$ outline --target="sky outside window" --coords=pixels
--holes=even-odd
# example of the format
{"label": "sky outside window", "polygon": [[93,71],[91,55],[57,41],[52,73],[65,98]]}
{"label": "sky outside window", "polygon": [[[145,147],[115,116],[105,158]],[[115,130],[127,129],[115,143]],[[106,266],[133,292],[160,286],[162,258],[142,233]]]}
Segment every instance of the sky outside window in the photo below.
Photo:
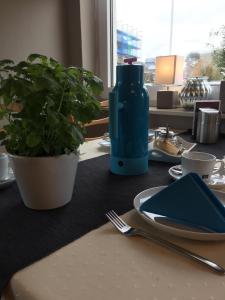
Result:
{"label": "sky outside window", "polygon": [[[142,41],[140,57],[143,62],[148,58],[153,58],[160,55],[169,55],[170,26],[171,8],[171,0],[116,0],[116,11],[117,27],[127,28],[132,31],[141,36]],[[210,41],[209,35],[210,31],[215,30],[225,23],[225,0],[215,0],[211,1],[203,0],[174,0],[174,22],[173,33],[172,54],[187,56],[191,52],[207,53],[211,50],[207,45]]]}

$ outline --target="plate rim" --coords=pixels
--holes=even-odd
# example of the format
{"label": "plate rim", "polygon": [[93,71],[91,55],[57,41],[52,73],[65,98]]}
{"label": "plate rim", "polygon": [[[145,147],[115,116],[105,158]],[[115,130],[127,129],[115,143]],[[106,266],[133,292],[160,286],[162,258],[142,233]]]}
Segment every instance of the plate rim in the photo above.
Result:
{"label": "plate rim", "polygon": [[[209,233],[190,231],[185,230],[176,228],[155,222],[143,214],[140,210],[140,198],[142,194],[150,192],[155,190],[155,193],[152,194],[147,197],[150,197],[167,186],[165,185],[163,186],[158,186],[146,189],[136,195],[133,201],[133,204],[134,208],[137,212],[145,221],[161,231],[171,234],[178,237],[196,240],[215,241],[221,240],[225,240],[225,233]],[[224,204],[225,202],[225,193],[222,192],[217,190],[214,190],[215,194],[221,194],[221,195],[224,199]]]}

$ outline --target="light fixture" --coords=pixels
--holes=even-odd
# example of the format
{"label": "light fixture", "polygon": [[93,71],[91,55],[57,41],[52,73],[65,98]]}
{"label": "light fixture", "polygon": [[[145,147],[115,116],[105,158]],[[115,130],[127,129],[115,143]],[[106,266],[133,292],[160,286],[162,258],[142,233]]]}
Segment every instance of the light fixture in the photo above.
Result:
{"label": "light fixture", "polygon": [[156,57],[156,83],[158,84],[162,84],[167,86],[167,90],[157,92],[157,108],[171,108],[175,107],[176,102],[178,95],[177,91],[173,91],[169,90],[169,85],[175,84],[180,86],[183,82],[183,73],[184,61],[184,57],[175,55],[170,55],[168,56],[160,56]]}

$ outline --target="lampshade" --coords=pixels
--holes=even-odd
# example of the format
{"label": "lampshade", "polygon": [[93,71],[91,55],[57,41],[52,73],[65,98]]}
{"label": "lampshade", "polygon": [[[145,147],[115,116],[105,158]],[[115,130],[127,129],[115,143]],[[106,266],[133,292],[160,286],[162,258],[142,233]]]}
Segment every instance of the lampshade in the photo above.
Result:
{"label": "lampshade", "polygon": [[184,61],[184,57],[175,55],[170,55],[168,56],[160,56],[156,57],[156,83],[159,84],[182,84],[183,82],[183,73]]}

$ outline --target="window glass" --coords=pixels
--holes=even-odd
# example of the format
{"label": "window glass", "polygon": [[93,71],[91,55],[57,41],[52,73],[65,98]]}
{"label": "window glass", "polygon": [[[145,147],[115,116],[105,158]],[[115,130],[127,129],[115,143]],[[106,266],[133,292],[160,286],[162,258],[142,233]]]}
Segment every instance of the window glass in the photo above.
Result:
{"label": "window glass", "polygon": [[145,78],[146,82],[154,82],[155,78],[155,56],[174,54],[172,55],[181,55],[185,57],[185,64],[184,77],[187,78],[195,76],[206,76],[210,80],[217,80],[221,79],[221,69],[216,61],[216,51],[222,51],[225,45],[221,43],[225,41],[225,20],[224,16],[225,8],[225,0],[219,0],[210,1],[204,0],[173,0],[156,0],[115,0],[116,14],[116,22],[117,58],[117,63],[122,63],[125,57],[134,56],[138,57],[138,61],[144,63],[145,67]]}

